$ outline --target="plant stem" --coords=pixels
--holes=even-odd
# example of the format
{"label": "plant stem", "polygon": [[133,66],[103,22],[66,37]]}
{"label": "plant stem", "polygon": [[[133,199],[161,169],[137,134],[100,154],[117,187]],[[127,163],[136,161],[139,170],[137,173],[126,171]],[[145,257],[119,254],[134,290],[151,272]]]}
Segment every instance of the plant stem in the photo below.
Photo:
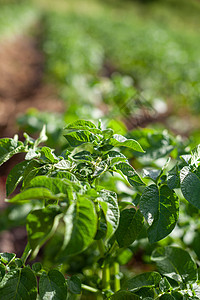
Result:
{"label": "plant stem", "polygon": [[105,247],[102,239],[98,240],[97,239],[97,243],[100,254],[101,257],[103,257],[105,253]]}
{"label": "plant stem", "polygon": [[84,284],[81,285],[82,289],[95,293],[99,292],[99,290],[90,286],[88,286]]}
{"label": "plant stem", "polygon": [[102,281],[103,289],[108,290],[110,289],[110,273],[109,264],[105,264],[103,268],[103,272]]}
{"label": "plant stem", "polygon": [[109,255],[113,254],[118,247],[119,247],[116,241],[115,240],[112,246],[109,251]]}
{"label": "plant stem", "polygon": [[24,265],[25,265],[26,261],[30,255],[32,251],[31,247],[30,249],[30,245],[28,242],[21,257],[21,259]]}
{"label": "plant stem", "polygon": [[119,289],[120,291],[120,280],[119,276],[120,270],[119,264],[118,262],[114,262],[113,269],[114,267],[114,290],[116,293]]}

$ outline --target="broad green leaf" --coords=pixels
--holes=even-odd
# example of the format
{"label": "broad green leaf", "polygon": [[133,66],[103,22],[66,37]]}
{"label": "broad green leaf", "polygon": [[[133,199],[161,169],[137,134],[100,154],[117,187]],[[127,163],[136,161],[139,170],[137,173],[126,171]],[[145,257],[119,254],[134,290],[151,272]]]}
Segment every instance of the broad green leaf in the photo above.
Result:
{"label": "broad green leaf", "polygon": [[141,288],[147,287],[149,288],[158,286],[161,279],[162,278],[160,274],[156,272],[149,272],[141,274],[140,274],[133,277],[134,278],[129,279],[123,284],[122,289],[132,291],[136,291],[140,289]]}
{"label": "broad green leaf", "polygon": [[54,178],[45,176],[38,176],[34,178],[30,181],[29,187],[34,188],[39,188],[39,187],[48,189],[54,195],[62,193],[63,194],[68,194],[68,193],[71,188],[71,186],[72,184],[66,180],[58,178]]}
{"label": "broad green leaf", "polygon": [[171,190],[172,189],[179,188],[180,186],[180,181],[179,177],[178,166],[176,165],[175,167],[168,172],[167,177],[167,184]]}
{"label": "broad green leaf", "polygon": [[0,258],[1,262],[6,263],[4,264],[8,264],[14,260],[16,256],[17,255],[13,253],[9,253],[5,252],[6,253],[0,253]]}
{"label": "broad green leaf", "polygon": [[22,267],[23,265],[22,259],[18,258],[16,258],[15,261],[16,266],[18,267]]}
{"label": "broad green leaf", "polygon": [[63,198],[64,195],[58,195],[54,195],[51,191],[46,188],[40,187],[39,188],[35,187],[36,188],[30,188],[24,191],[23,191],[7,201],[7,202],[14,203],[23,203],[28,202],[31,200],[48,200],[52,199],[58,200],[60,196]]}
{"label": "broad green leaf", "polygon": [[41,271],[42,269],[42,264],[39,262],[37,262],[32,265],[32,270],[37,273]]}
{"label": "broad green leaf", "polygon": [[57,270],[50,270],[47,275],[44,271],[39,281],[39,294],[42,300],[66,300],[67,298],[67,288],[64,276]]}
{"label": "broad green leaf", "polygon": [[118,162],[120,163],[116,163],[115,166],[116,169],[121,171],[124,175],[128,177],[128,180],[131,185],[142,186],[140,185],[145,185],[145,184],[135,170],[129,163],[125,162]]}
{"label": "broad green leaf", "polygon": [[146,187],[141,197],[140,202],[140,210],[150,226],[148,230],[148,237],[150,242],[153,243],[158,241],[162,239],[168,235],[174,228],[178,219],[179,209],[179,204],[178,199],[173,191],[170,190],[168,186],[164,185],[159,188],[153,184],[147,187]]}
{"label": "broad green leaf", "polygon": [[109,139],[113,136],[114,132],[111,128],[109,128],[104,130],[103,129],[102,133],[104,137],[104,139]]}
{"label": "broad green leaf", "polygon": [[171,291],[171,295],[174,296],[175,299],[178,300],[183,300],[183,296],[182,293],[181,293],[177,291]]}
{"label": "broad green leaf", "polygon": [[164,300],[176,300],[176,298],[170,294],[169,293],[165,293],[167,294],[163,294],[160,298],[159,296],[159,299]]}
{"label": "broad green leaf", "polygon": [[76,182],[77,180],[77,178],[71,173],[67,171],[61,170],[62,171],[58,171],[60,170],[56,171],[56,173],[52,174],[53,176],[57,178],[66,179],[72,182]]}
{"label": "broad green leaf", "polygon": [[26,267],[25,268],[12,270],[10,271],[5,275],[0,283],[0,300],[36,300],[37,294],[37,283],[36,278],[33,272],[30,268]]}
{"label": "broad green leaf", "polygon": [[116,134],[109,140],[109,144],[113,145],[111,146],[119,147],[121,146],[129,148],[133,150],[134,151],[143,152],[143,153],[145,152],[137,141],[132,139],[127,139],[123,136],[118,134]]}
{"label": "broad green leaf", "polygon": [[73,159],[81,161],[87,161],[85,162],[90,161],[94,160],[93,159],[91,153],[88,151],[82,150],[84,151],[81,151],[77,153],[74,155],[73,154]]}
{"label": "broad green leaf", "polygon": [[172,289],[172,287],[166,277],[163,277],[159,284],[159,287],[162,292],[166,292]]}
{"label": "broad green leaf", "polygon": [[110,150],[107,154],[106,152],[106,157],[107,155],[109,159],[109,163],[110,167],[113,167],[116,163],[123,162],[127,162],[127,158],[121,153],[117,151],[113,151],[115,150],[111,151]]}
{"label": "broad green leaf", "polygon": [[14,166],[14,167],[10,172],[7,178],[6,183],[6,192],[7,196],[11,194],[15,189],[19,183],[23,180],[23,175],[26,167],[28,163],[27,161],[24,161],[20,163]]}
{"label": "broad green leaf", "polygon": [[180,179],[181,185],[180,183],[182,193],[186,200],[199,209],[200,209],[200,196],[199,198],[200,192],[200,178],[195,174],[191,172],[190,172],[188,167],[185,167],[181,170],[180,175]]}
{"label": "broad green leaf", "polygon": [[155,291],[154,293],[155,288],[153,287],[141,287],[141,288],[133,293],[138,294],[136,295],[140,296],[141,299],[145,299],[143,298],[147,299],[145,298],[148,297],[154,298]]}
{"label": "broad green leaf", "polygon": [[55,167],[62,170],[66,170],[71,168],[71,164],[68,160],[64,160],[64,159],[58,162],[59,163],[54,164],[54,168]]}
{"label": "broad green leaf", "polygon": [[41,147],[43,148],[39,151],[44,154],[44,155],[49,161],[53,163],[58,162],[58,158],[56,156],[53,152],[53,149],[52,149],[48,147]]}
{"label": "broad green leaf", "polygon": [[72,129],[79,130],[77,129],[86,130],[97,130],[97,131],[93,133],[101,133],[101,130],[98,129],[95,124],[90,121],[82,120],[78,120],[71,123],[64,128],[64,129],[68,129],[68,130]]}
{"label": "broad green leaf", "polygon": [[79,131],[75,131],[67,133],[64,136],[67,140],[71,147],[76,147],[84,143],[88,143],[88,142],[96,144],[98,140],[97,136],[91,132],[86,130],[77,130]]}
{"label": "broad green leaf", "polygon": [[23,143],[19,141],[15,141],[14,139],[8,138],[2,138],[4,139],[0,139],[0,165],[1,165],[8,160],[14,155],[21,152],[25,152],[25,149]]}
{"label": "broad green leaf", "polygon": [[128,291],[120,291],[118,292],[117,292],[110,297],[109,299],[114,300],[139,300],[140,298],[140,297]]}
{"label": "broad green leaf", "polygon": [[127,247],[135,241],[141,230],[143,226],[143,217],[139,210],[136,211],[134,208],[129,208],[131,209],[126,209],[121,212],[120,217],[119,225],[117,230],[115,234],[116,234],[116,238],[120,248],[123,247]]}
{"label": "broad green leaf", "polygon": [[65,237],[64,243],[65,249],[63,249],[62,254],[64,256],[78,253],[86,249],[91,243],[96,233],[97,227],[97,218],[93,203],[89,200],[83,197],[80,197],[75,205],[73,204],[70,206],[66,214],[63,219],[65,226]]}
{"label": "broad green leaf", "polygon": [[80,294],[81,292],[81,281],[77,276],[73,275],[68,281],[67,279],[68,287],[71,293],[76,294]]}
{"label": "broad green leaf", "polygon": [[100,198],[99,196],[98,200],[104,213],[107,225],[106,241],[107,240],[109,240],[113,235],[117,229],[117,228],[119,224],[119,219],[120,215],[118,206],[117,195],[113,192],[102,190],[100,193]]}
{"label": "broad green leaf", "polygon": [[40,248],[46,241],[50,239],[55,232],[58,226],[61,216],[62,216],[58,210],[58,209],[51,207],[35,210],[29,213],[26,220],[26,227],[28,235],[28,239],[30,246],[33,251],[33,256],[34,258],[37,254]]}
{"label": "broad green leaf", "polygon": [[176,281],[186,283],[194,283],[197,279],[197,267],[194,261],[188,252],[182,249],[177,247],[168,246],[166,247],[160,247],[154,250],[154,251],[151,258],[156,264],[161,274],[175,280]]}
{"label": "broad green leaf", "polygon": [[43,175],[43,174],[47,173],[47,170],[45,170],[45,166],[43,166],[36,160],[32,160],[27,162],[28,163],[27,166],[24,171],[23,178],[24,176],[23,184],[23,188],[27,186],[28,186],[29,182],[35,177],[39,175]]}
{"label": "broad green leaf", "polygon": [[66,129],[68,133],[69,132],[80,130],[85,130],[95,134],[102,134],[102,131],[96,127],[96,125],[89,121],[82,120],[78,120],[68,125],[63,129]]}

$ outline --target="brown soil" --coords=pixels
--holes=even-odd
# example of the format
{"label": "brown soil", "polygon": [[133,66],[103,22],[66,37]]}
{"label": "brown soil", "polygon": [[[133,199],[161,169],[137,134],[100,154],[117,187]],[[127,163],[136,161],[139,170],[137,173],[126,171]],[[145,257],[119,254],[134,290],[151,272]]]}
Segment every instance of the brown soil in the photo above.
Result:
{"label": "brown soil", "polygon": [[[59,112],[63,112],[65,108],[64,104],[57,94],[54,86],[48,85],[43,82],[43,74],[44,58],[42,54],[39,50],[37,39],[26,36],[22,36],[8,41],[4,41],[0,43],[0,138],[5,137],[12,137],[17,132],[16,119],[19,115],[27,111],[28,108],[33,107],[41,111]],[[2,231],[0,235],[0,252],[13,252],[20,256],[25,246],[27,238],[24,226],[10,230]],[[6,176],[12,166],[22,159],[19,155],[18,155],[1,167],[0,175],[0,210],[5,209],[7,205],[4,201],[5,197],[5,188]]]}
{"label": "brown soil", "polygon": [[44,84],[42,79],[43,77],[43,71],[44,59],[42,54],[39,50],[36,38],[31,38],[27,36],[22,36],[12,40],[1,42],[0,47],[0,137],[4,137],[6,136],[11,137],[15,134],[17,129],[16,124],[16,119],[19,114],[24,113],[28,108],[33,107],[37,108],[39,110],[51,111],[56,112],[60,112],[64,110],[64,104],[57,96],[55,88],[49,85]]}

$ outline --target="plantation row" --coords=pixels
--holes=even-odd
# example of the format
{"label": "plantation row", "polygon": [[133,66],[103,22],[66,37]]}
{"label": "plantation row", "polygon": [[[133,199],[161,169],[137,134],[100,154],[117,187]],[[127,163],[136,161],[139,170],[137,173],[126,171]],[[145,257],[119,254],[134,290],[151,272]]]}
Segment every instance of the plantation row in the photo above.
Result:
{"label": "plantation row", "polygon": [[[123,149],[128,149],[132,152],[145,152],[136,140],[126,138],[110,129],[102,128],[100,121],[98,126],[89,121],[79,120],[66,126],[64,135],[67,141],[65,152],[57,156],[51,148],[38,145],[47,139],[44,127],[38,139],[34,141],[25,133],[25,143],[18,141],[17,136],[13,139],[1,139],[0,150],[2,164],[16,154],[22,152],[26,153],[25,160],[15,166],[9,174],[6,184],[7,197],[13,192],[20,182],[22,182],[21,192],[7,201],[21,205],[28,203],[30,207],[30,211],[26,219],[26,227],[28,235],[28,244],[20,260],[13,254],[1,254],[1,265],[0,299],[14,299],[16,294],[22,299],[36,299],[39,292],[41,299],[66,299],[72,294],[79,294],[81,289],[103,295],[110,299],[122,299],[126,297],[133,299],[198,299],[199,293],[197,265],[187,251],[174,246],[156,247],[151,256],[151,260],[156,263],[157,271],[143,273],[128,279],[123,278],[121,287],[119,264],[125,264],[131,257],[131,246],[136,240],[139,244],[147,236],[150,244],[155,243],[168,236],[172,231],[177,223],[179,216],[179,194],[176,189],[181,189],[184,198],[196,208],[200,209],[199,198],[200,181],[198,168],[199,152],[198,148],[190,154],[182,155],[173,168],[167,171],[168,162],[161,168],[144,170],[143,179],[129,163],[127,158],[123,153]],[[32,259],[36,257],[40,249],[50,239],[51,256],[46,253],[45,258],[50,260],[52,265],[62,264],[61,270],[65,273],[79,257],[79,269],[77,273],[81,272],[82,286],[80,278],[74,275],[66,281],[62,274],[56,269],[47,272],[40,263],[33,264],[32,269],[25,263],[30,254]],[[38,293],[36,276],[40,277]],[[90,261],[89,265],[84,265],[82,260]],[[83,257],[77,255],[83,252]]]}
{"label": "plantation row", "polygon": [[[4,163],[18,153],[24,153],[24,160],[15,166],[7,177],[6,186],[8,208],[1,212],[0,227],[4,230],[26,224],[28,243],[21,258],[12,253],[0,253],[0,299],[104,299],[199,299],[200,295],[198,276],[200,255],[199,246],[200,231],[199,212],[199,194],[200,184],[198,135],[189,141],[170,133],[161,125],[154,128],[135,129],[142,118],[153,121],[161,113],[167,113],[167,104],[163,99],[169,97],[191,109],[198,112],[199,42],[194,32],[191,36],[169,28],[164,24],[158,28],[156,21],[144,25],[139,17],[123,19],[115,12],[110,19],[109,11],[92,17],[86,14],[81,15],[69,12],[54,13],[46,11],[41,21],[41,46],[46,56],[45,77],[56,85],[67,108],[63,115],[44,113],[31,110],[17,120],[20,128],[26,131],[23,142],[19,141],[17,136],[0,140],[0,164]],[[138,276],[135,267],[138,258],[141,265]],[[40,132],[38,140],[28,136]],[[39,19],[40,13],[37,7],[35,16]],[[146,265],[149,271],[145,272]]]}

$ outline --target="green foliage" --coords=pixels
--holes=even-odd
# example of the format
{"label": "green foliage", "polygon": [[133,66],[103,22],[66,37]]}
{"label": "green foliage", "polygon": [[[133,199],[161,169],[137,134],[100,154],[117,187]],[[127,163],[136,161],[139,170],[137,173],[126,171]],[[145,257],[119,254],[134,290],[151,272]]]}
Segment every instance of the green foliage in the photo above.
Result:
{"label": "green foliage", "polygon": [[[52,148],[39,145],[47,140],[45,126],[41,132],[38,139],[34,140],[26,134],[24,144],[16,139],[4,139],[0,141],[2,157],[2,163],[17,153],[26,153],[25,160],[14,167],[7,178],[6,187],[8,196],[21,184],[21,192],[11,197],[6,201],[19,204],[28,203],[31,208],[26,218],[26,227],[28,235],[28,244],[21,259],[16,258],[14,254],[2,253],[0,268],[0,287],[3,297],[8,294],[8,290],[12,291],[11,298],[15,294],[19,295],[20,299],[36,299],[38,293],[42,299],[67,299],[68,295],[79,294],[84,290],[96,293],[104,293],[108,299],[164,299],[172,299],[180,295],[186,297],[191,295],[195,296],[198,289],[198,272],[196,264],[188,252],[180,248],[170,246],[166,247],[155,248],[151,258],[156,265],[159,272],[147,272],[125,280],[120,291],[119,263],[125,263],[131,258],[130,252],[135,243],[140,242],[141,237],[148,237],[151,244],[157,242],[168,236],[173,230],[178,221],[179,211],[179,200],[176,192],[180,180],[180,187],[186,199],[198,207],[196,195],[193,191],[199,177],[199,147],[190,154],[182,155],[178,163],[170,169],[168,165],[169,161],[160,169],[146,169],[142,178],[129,162],[126,156],[120,151],[137,151],[145,154],[143,149],[137,141],[114,134],[114,130],[102,128],[100,121],[97,127],[92,121],[78,120],[65,127],[64,135],[67,141],[66,150],[60,155],[55,154]],[[39,263],[34,264],[31,270],[25,263],[30,254],[34,259],[45,243],[52,243],[53,239],[57,240],[52,264],[64,264],[77,259],[78,254],[92,253],[90,264],[100,270],[102,267],[102,277],[98,272],[95,287],[86,273],[82,278],[90,285],[82,284],[80,278],[74,275],[66,280],[60,271],[55,269],[47,270]],[[126,187],[124,195],[115,184],[115,180]],[[39,277],[39,291],[36,285],[36,277]],[[108,190],[107,178],[112,182]],[[114,269],[114,277],[110,279],[110,274]],[[132,198],[127,202],[126,193]],[[176,178],[176,184],[172,184],[172,178]],[[189,173],[189,184],[186,179]]]}

